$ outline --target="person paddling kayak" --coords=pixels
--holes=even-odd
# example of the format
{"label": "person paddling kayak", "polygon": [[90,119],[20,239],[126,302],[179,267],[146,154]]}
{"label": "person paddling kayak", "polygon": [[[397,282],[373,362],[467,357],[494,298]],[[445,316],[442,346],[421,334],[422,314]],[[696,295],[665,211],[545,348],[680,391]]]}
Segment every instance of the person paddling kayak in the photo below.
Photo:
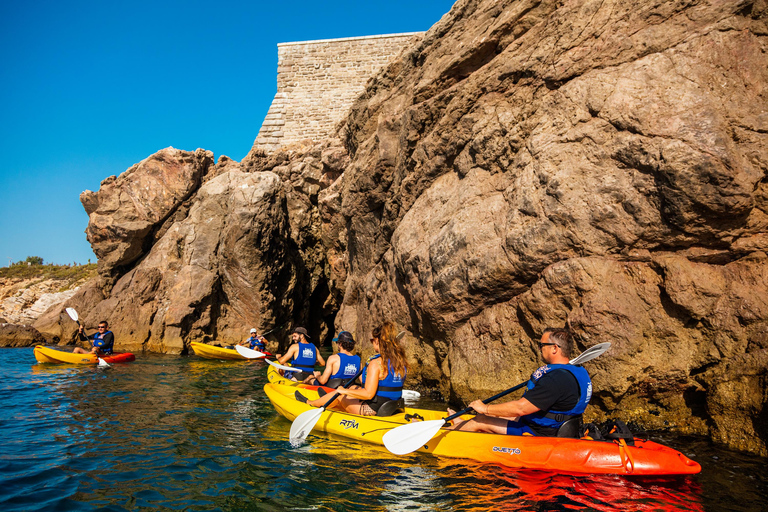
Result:
{"label": "person paddling kayak", "polygon": [[321,385],[329,387],[336,388],[357,374],[361,366],[361,361],[359,356],[352,353],[356,344],[352,334],[347,331],[341,331],[333,341],[338,343],[338,353],[332,355],[328,357],[326,366],[323,372],[315,371],[313,376],[307,377],[303,382],[312,385]]}
{"label": "person paddling kayak", "polygon": [[253,327],[250,331],[250,337],[244,341],[239,344],[245,346],[246,346],[253,350],[256,350],[262,352],[266,351],[265,339],[257,334],[257,330]]}
{"label": "person paddling kayak", "polygon": [[[366,416],[384,416],[393,414],[401,402],[403,386],[407,372],[405,351],[398,339],[395,325],[389,321],[373,330],[371,342],[376,353],[368,362],[362,374],[363,388],[337,388],[337,392],[341,397],[328,406],[340,409],[355,414]],[[326,396],[309,403],[315,407],[325,406]]]}
{"label": "person paddling kayak", "polygon": [[91,341],[94,347],[89,351],[76,346],[73,353],[84,354],[92,353],[101,357],[111,355],[113,351],[114,341],[114,334],[108,329],[108,321],[103,321],[98,324],[98,332],[91,335],[85,335],[83,326],[79,325],[78,336],[81,341]]}
{"label": "person paddling kayak", "polygon": [[292,380],[303,380],[310,376],[314,376],[314,368],[315,364],[326,365],[326,361],[320,354],[316,346],[308,341],[309,337],[307,330],[303,327],[296,327],[292,334],[292,344],[287,351],[285,355],[278,355],[278,362],[283,365],[290,360],[292,366],[302,371],[296,372],[290,372]]}
{"label": "person paddling kayak", "polygon": [[504,403],[486,404],[480,400],[475,400],[468,405],[478,413],[473,419],[460,422],[449,428],[457,430],[515,435],[557,436],[560,428],[568,419],[579,418],[584,411],[592,395],[592,385],[588,372],[582,367],[569,364],[569,358],[572,341],[571,333],[565,329],[546,328],[538,344],[545,364],[532,373],[526,391],[520,399]]}

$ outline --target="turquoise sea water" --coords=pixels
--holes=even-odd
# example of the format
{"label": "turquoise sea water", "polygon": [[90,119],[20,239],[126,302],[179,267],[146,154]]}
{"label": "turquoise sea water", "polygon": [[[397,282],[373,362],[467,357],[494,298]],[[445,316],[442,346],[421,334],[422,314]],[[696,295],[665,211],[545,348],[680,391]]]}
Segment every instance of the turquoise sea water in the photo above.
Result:
{"label": "turquoise sea water", "polygon": [[[105,368],[36,364],[32,349],[0,349],[0,511],[79,510],[332,510],[337,511],[466,510],[725,511],[763,511],[768,500],[768,460],[719,447],[697,437],[656,434],[653,439],[680,450],[703,465],[703,474],[688,478],[646,479],[607,476],[573,476],[512,469],[418,454],[396,458],[382,448],[312,433],[304,445],[294,449],[287,440],[290,422],[275,413],[261,389],[266,382],[266,365],[261,362],[217,362],[190,356],[140,355],[135,362]],[[419,406],[442,408],[426,399]]]}

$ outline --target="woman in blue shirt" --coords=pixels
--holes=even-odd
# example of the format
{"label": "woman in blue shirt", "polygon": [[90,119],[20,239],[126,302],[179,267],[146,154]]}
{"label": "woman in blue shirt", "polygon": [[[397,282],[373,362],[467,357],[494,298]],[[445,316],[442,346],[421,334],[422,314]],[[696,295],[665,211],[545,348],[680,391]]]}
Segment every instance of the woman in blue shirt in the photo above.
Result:
{"label": "woman in blue shirt", "polygon": [[[398,340],[395,326],[392,322],[387,322],[373,330],[371,342],[376,353],[369,361],[362,375],[363,388],[350,388],[338,387],[337,392],[342,396],[334,402],[335,408],[341,408],[347,412],[365,416],[374,416],[385,403],[393,401],[399,401],[402,395],[402,391],[407,371],[405,350]],[[317,406],[325,405],[325,397],[322,397],[311,404]]]}

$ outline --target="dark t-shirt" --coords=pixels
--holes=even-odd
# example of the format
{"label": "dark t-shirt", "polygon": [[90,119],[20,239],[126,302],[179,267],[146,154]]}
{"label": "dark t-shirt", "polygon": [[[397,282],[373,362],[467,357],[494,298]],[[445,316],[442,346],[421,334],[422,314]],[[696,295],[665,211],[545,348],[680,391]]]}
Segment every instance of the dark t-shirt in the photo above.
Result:
{"label": "dark t-shirt", "polygon": [[[113,350],[114,340],[114,334],[110,331],[105,334],[103,339],[105,347],[104,348],[108,350]],[[89,341],[93,342],[99,333],[98,332],[90,335],[86,335],[83,333],[79,333],[79,339],[83,341]]]}
{"label": "dark t-shirt", "polygon": [[[533,389],[526,391],[523,396],[532,404],[542,411],[566,411],[572,409],[578,404],[580,396],[580,387],[576,378],[566,369],[557,369],[549,372],[540,378]],[[541,435],[554,435],[557,429],[536,426],[534,430]]]}

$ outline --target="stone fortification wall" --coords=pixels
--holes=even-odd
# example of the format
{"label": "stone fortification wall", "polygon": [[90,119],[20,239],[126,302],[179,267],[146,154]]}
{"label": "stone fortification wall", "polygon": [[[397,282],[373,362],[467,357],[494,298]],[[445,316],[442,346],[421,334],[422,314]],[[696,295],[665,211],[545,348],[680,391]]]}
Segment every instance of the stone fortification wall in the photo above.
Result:
{"label": "stone fortification wall", "polygon": [[354,100],[363,91],[367,80],[383,67],[412,40],[423,36],[422,32],[285,43],[278,44],[278,60],[277,91],[252,148],[271,151],[305,139],[316,141],[328,137],[346,113]]}

